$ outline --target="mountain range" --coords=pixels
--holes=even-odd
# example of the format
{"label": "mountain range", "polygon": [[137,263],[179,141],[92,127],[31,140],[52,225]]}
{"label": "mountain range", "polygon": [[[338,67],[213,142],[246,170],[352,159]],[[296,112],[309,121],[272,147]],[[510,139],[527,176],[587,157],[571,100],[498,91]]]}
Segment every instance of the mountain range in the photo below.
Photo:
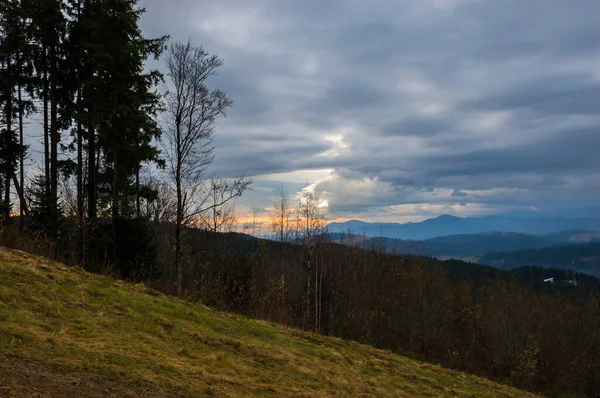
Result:
{"label": "mountain range", "polygon": [[[328,227],[334,241],[349,244],[359,244],[363,247],[384,249],[388,252],[423,255],[445,259],[451,258],[508,269],[529,265],[558,268],[569,268],[574,267],[577,271],[600,276],[600,231],[600,218],[535,217],[493,216],[474,218],[463,218],[447,215],[443,215],[435,218],[415,223],[371,223],[355,220],[342,223],[331,223]],[[355,235],[353,239],[348,239],[348,231]]]}
{"label": "mountain range", "polygon": [[422,240],[443,236],[454,235],[477,234],[487,232],[511,232],[515,233],[537,235],[557,233],[568,230],[600,231],[600,218],[573,218],[559,217],[525,218],[502,216],[470,217],[464,218],[448,215],[442,215],[438,217],[414,223],[372,223],[356,220],[338,223],[338,222],[329,223],[328,228],[331,233],[344,233],[350,231],[355,234],[371,237],[382,237],[403,239]]}
{"label": "mountain range", "polygon": [[394,238],[355,236],[351,236],[340,233],[331,233],[330,235],[334,241],[351,245],[358,244],[366,248],[384,248],[389,253],[415,254],[436,257],[443,259],[448,258],[455,258],[470,261],[477,261],[478,257],[488,253],[505,252],[528,249],[540,249],[561,246],[569,246],[592,242],[600,242],[600,233],[584,230],[568,230],[544,235],[532,235],[510,232],[488,232],[476,234],[461,234],[438,237],[422,240],[405,240]]}

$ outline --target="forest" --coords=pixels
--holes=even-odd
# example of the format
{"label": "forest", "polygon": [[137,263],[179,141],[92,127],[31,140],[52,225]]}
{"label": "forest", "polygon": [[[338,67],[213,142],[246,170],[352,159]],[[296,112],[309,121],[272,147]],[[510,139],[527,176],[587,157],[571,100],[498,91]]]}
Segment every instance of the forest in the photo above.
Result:
{"label": "forest", "polygon": [[[225,91],[207,88],[207,82],[224,61],[193,42],[171,42],[169,37],[145,38],[138,23],[143,11],[134,0],[0,0],[0,171],[1,213],[0,244],[41,254],[73,266],[147,284],[166,293],[255,318],[271,320],[318,333],[355,340],[417,358],[485,376],[544,393],[570,393],[591,396],[600,395],[600,291],[595,277],[584,277],[577,286],[539,283],[546,270],[532,269],[521,272],[507,272],[468,263],[389,253],[384,244],[364,246],[352,233],[338,235],[333,243],[314,195],[306,191],[297,199],[282,191],[273,206],[269,227],[273,240],[255,239],[257,224],[249,221],[238,234],[230,231],[233,220],[232,202],[252,186],[248,177],[224,178],[210,173],[216,149],[213,144],[216,123],[235,104]],[[24,132],[41,127],[42,154],[32,152]],[[165,74],[145,68],[150,59],[164,60]]]}
{"label": "forest", "polygon": [[529,249],[505,252],[495,252],[489,253],[481,257],[480,261],[485,264],[501,264],[502,268],[509,269],[517,267],[522,264],[535,264],[543,266],[568,269],[572,268],[579,272],[583,272],[600,277],[600,242],[592,242],[577,245],[552,247],[536,249]]}

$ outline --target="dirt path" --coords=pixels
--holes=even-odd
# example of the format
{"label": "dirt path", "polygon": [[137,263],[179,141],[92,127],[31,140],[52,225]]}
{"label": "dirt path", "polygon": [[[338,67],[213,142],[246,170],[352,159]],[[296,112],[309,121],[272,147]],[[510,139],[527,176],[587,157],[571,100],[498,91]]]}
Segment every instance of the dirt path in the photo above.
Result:
{"label": "dirt path", "polygon": [[0,355],[0,398],[52,398],[75,397],[87,398],[106,397],[169,397],[174,396],[156,388],[147,388],[135,386],[124,386],[109,380],[104,380],[83,374],[61,372],[50,367],[41,365],[16,358]]}

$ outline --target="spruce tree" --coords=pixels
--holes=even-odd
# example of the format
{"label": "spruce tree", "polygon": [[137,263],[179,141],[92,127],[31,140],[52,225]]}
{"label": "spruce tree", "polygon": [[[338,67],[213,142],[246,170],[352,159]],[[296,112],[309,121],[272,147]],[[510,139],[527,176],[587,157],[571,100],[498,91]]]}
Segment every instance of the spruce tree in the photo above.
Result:
{"label": "spruce tree", "polygon": [[[59,170],[58,151],[60,139],[59,110],[59,104],[63,101],[65,78],[61,70],[61,58],[64,54],[62,47],[65,36],[65,26],[66,22],[62,0],[23,0],[23,6],[27,15],[31,21],[29,32],[29,36],[33,46],[32,56],[35,61],[37,95],[43,102],[44,148],[44,173],[47,187],[45,191],[49,196],[49,202],[53,209],[52,213],[58,214],[58,180]],[[49,230],[50,236],[56,238],[57,231]]]}
{"label": "spruce tree", "polygon": [[[27,84],[23,60],[27,53],[26,48],[27,43],[24,37],[24,21],[20,0],[1,0],[0,5],[0,106],[1,110],[0,121],[0,170],[3,179],[2,184],[3,199],[1,211],[5,222],[9,221],[12,208],[11,197],[11,182],[12,182],[20,199],[21,212],[25,211],[22,177],[20,184],[16,172],[19,161],[22,169],[25,152],[25,147],[23,143],[23,115],[27,108],[27,103],[22,100],[22,87]],[[20,134],[18,139],[17,130]]]}
{"label": "spruce tree", "polygon": [[[110,219],[110,250],[112,263],[120,262],[119,243],[125,241],[123,235],[127,229],[118,227],[125,220],[130,220],[136,217],[135,203],[141,189],[135,181],[142,164],[148,162],[159,162],[159,152],[152,142],[161,135],[155,118],[160,106],[160,98],[154,86],[163,78],[158,71],[145,72],[144,63],[151,56],[158,57],[163,50],[166,38],[150,39],[144,38],[138,24],[140,17],[144,10],[136,7],[137,2],[132,0],[91,0],[86,2],[83,13],[89,32],[88,53],[96,70],[83,84],[83,96],[90,112],[94,113],[88,143],[88,167],[92,169],[88,183],[96,183],[95,191],[88,199],[90,206],[99,206],[102,215]],[[94,159],[99,155],[102,159]]]}

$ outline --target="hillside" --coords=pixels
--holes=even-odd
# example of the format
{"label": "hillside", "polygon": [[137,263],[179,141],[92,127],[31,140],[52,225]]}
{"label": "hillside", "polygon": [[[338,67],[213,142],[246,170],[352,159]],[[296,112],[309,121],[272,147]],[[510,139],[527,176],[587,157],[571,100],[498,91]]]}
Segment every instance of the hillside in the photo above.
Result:
{"label": "hillside", "polygon": [[[388,252],[411,254],[418,254],[436,257],[444,256],[458,258],[480,255],[490,252],[516,250],[531,248],[540,248],[563,244],[542,236],[503,232],[488,232],[490,233],[469,234],[451,235],[432,238],[419,241],[388,238],[362,238],[361,242],[367,247],[384,245]],[[339,234],[332,234],[334,239],[339,240],[342,236]]]}
{"label": "hillside", "polygon": [[546,238],[559,242],[565,242],[580,243],[591,242],[595,241],[600,240],[600,233],[594,231],[584,230],[567,230],[558,232],[545,235]]}
{"label": "hillside", "polygon": [[250,320],[236,315],[214,311],[207,307],[168,298],[141,285],[134,285],[73,269],[22,252],[0,249],[0,395],[20,397],[43,396],[57,397],[68,396],[94,397],[105,396],[184,396],[371,396],[533,396],[528,393],[474,376],[419,362],[353,342],[310,334],[266,322]]}
{"label": "hillside", "polygon": [[[382,237],[368,237],[362,236],[348,244],[359,243],[368,248],[373,247],[384,247],[389,253],[418,254],[441,258],[455,258],[470,261],[476,261],[477,257],[488,253],[532,249],[538,249],[556,246],[574,245],[595,239],[596,233],[590,231],[576,230],[570,230],[546,235],[535,235],[510,232],[486,232],[474,234],[460,234],[443,236],[421,240],[406,240]],[[343,242],[346,235],[339,233],[331,233],[332,239],[338,242]]]}
{"label": "hillside", "polygon": [[510,269],[526,265],[534,265],[542,267],[551,267],[565,269],[570,269],[574,267],[576,271],[591,274],[596,276],[600,276],[600,242],[594,242],[585,244],[553,247],[538,249],[531,249],[514,251],[490,253],[483,256],[479,259],[478,263],[499,267],[505,269]]}

